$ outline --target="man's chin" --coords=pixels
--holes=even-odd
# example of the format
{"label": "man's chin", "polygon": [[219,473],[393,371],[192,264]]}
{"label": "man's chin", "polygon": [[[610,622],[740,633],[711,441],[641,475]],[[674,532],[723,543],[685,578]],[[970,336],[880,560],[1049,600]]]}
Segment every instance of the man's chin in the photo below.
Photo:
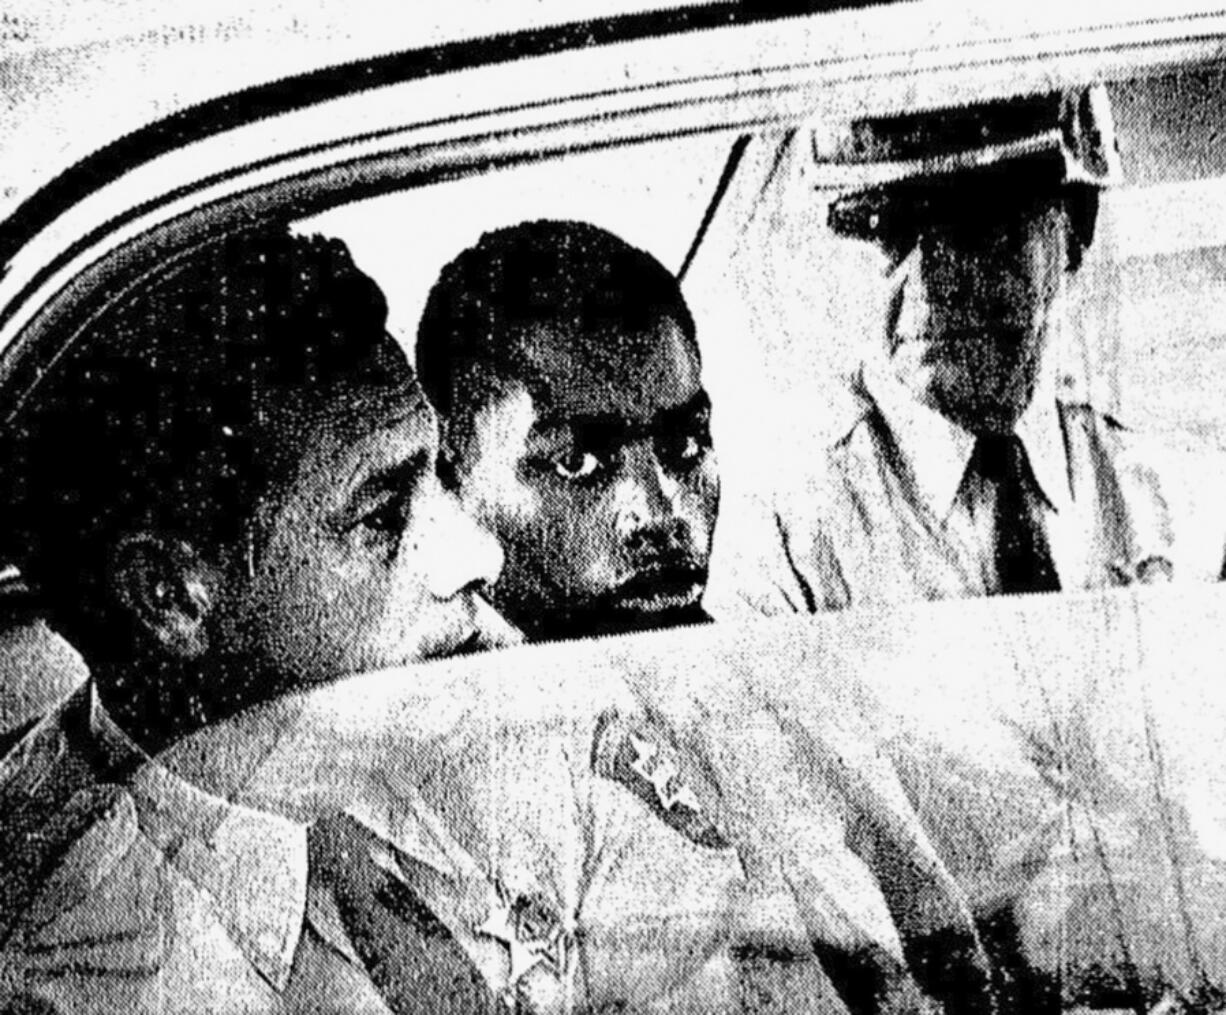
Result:
{"label": "man's chin", "polygon": [[707,623],[712,619],[702,606],[700,598],[689,602],[655,608],[632,614],[629,618],[632,625],[629,629],[643,631],[656,630]]}

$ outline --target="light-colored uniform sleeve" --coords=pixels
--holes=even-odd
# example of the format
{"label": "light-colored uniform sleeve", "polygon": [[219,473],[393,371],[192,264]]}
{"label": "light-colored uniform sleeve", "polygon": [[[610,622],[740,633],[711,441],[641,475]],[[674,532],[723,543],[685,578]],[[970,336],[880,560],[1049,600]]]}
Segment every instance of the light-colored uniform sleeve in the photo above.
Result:
{"label": "light-colored uniform sleeve", "polygon": [[372,849],[422,904],[440,920],[492,994],[511,1007],[532,1011],[605,1010],[735,1012],[760,1007],[771,997],[779,1010],[843,1013],[841,1002],[812,951],[792,899],[769,898],[749,886],[739,854],[713,823],[712,788],[661,727],[635,715],[608,711],[593,726],[454,731],[450,764],[419,768],[410,779],[389,778],[385,799],[355,805],[371,835]]}
{"label": "light-colored uniform sleeve", "polygon": [[[667,715],[686,745],[705,760],[720,791],[720,823],[740,852],[755,892],[781,888],[792,901],[807,938],[838,985],[852,996],[874,995],[878,1003],[922,1006],[920,987],[958,1000],[951,1010],[988,1011],[986,962],[977,940],[965,896],[934,850],[888,759],[878,748],[877,729],[863,719],[855,680],[839,681],[837,670],[825,671],[822,646],[820,632],[773,625],[758,631],[727,634],[728,657],[717,649],[692,666],[674,656],[634,677],[646,709]],[[831,615],[813,624],[842,619]],[[777,637],[789,629],[793,639]]]}
{"label": "light-colored uniform sleeve", "polygon": [[710,582],[703,602],[717,623],[845,608],[850,599],[833,543],[822,521],[826,498],[813,488],[809,490],[778,495],[774,498],[750,497],[730,498],[721,509],[711,561]]}

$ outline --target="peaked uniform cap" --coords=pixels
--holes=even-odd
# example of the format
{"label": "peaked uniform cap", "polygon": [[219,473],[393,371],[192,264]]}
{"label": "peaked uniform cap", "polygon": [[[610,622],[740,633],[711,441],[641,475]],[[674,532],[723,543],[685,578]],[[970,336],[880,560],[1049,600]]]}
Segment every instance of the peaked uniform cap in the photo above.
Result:
{"label": "peaked uniform cap", "polygon": [[956,189],[961,185],[998,178],[1007,186],[1033,185],[1040,187],[1079,185],[1097,189],[1119,184],[1123,177],[1109,97],[1100,83],[1086,88],[922,113],[859,120],[833,129],[814,129],[811,139],[816,181],[820,189],[848,189],[830,205],[829,226],[837,234],[867,239],[879,238],[895,208],[927,190]]}

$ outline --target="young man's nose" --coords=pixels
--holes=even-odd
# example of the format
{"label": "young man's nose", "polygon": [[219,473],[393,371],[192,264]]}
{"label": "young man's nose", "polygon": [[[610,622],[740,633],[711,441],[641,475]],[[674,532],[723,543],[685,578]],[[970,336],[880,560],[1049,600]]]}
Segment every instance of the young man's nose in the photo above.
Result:
{"label": "young man's nose", "polygon": [[497,540],[490,532],[464,511],[455,495],[438,487],[431,496],[421,533],[421,552],[424,559],[424,570],[428,591],[437,599],[446,600],[467,589],[494,585],[502,569],[503,555]]}
{"label": "young man's nose", "polygon": [[650,444],[641,441],[627,448],[623,460],[623,469],[615,490],[618,535],[623,543],[630,544],[648,540],[662,541],[667,544],[679,541],[684,534],[684,521],[678,517],[678,502],[681,491],[680,483],[666,472]]}

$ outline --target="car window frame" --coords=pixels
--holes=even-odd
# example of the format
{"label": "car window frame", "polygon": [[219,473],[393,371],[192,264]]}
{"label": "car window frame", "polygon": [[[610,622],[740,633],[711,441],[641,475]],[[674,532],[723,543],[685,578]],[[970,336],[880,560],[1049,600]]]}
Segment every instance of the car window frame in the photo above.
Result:
{"label": "car window frame", "polygon": [[[1226,12],[1187,2],[1166,15],[1140,17],[1155,4],[1127,4],[1110,17],[1084,15],[1018,21],[1016,15],[982,18],[947,40],[941,30],[950,12],[941,4],[901,4],[620,42],[595,49],[565,49],[371,87],[354,80],[347,91],[263,118],[249,119],[259,89],[233,108],[234,125],[143,160],[80,199],[30,236],[4,234],[11,251],[0,289],[0,391],[8,392],[0,421],[11,423],[41,377],[100,313],[147,277],[238,224],[286,221],[393,190],[606,147],[695,134],[726,133],[730,143],[745,132],[786,129],[820,117],[879,114],[945,106],[1083,82],[1168,73],[1171,69],[1226,62]],[[901,51],[901,39],[918,28],[927,45]]]}

